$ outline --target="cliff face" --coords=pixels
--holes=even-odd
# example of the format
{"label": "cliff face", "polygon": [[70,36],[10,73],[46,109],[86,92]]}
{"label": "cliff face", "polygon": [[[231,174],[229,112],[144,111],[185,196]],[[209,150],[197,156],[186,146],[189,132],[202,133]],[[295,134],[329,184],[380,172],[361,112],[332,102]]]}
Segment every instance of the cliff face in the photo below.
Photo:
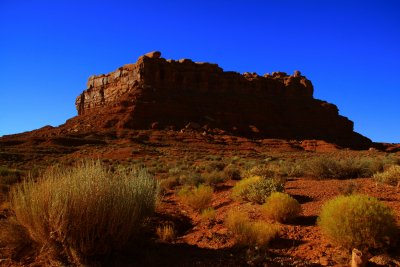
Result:
{"label": "cliff face", "polygon": [[152,52],[139,58],[135,64],[128,64],[108,74],[90,77],[86,89],[75,101],[79,116],[96,120],[105,128],[131,128],[135,129],[162,128],[180,129],[189,123],[194,128],[201,128],[206,131],[213,128],[221,129],[232,134],[258,138],[309,139],[319,139],[351,147],[368,147],[371,141],[353,131],[353,122],[340,115],[336,106],[313,98],[313,87],[310,81],[297,71],[289,76],[282,72],[277,72],[261,76],[251,73],[224,72],[218,65],[207,63],[196,63],[186,59],[176,61],[162,59],[160,52]]}

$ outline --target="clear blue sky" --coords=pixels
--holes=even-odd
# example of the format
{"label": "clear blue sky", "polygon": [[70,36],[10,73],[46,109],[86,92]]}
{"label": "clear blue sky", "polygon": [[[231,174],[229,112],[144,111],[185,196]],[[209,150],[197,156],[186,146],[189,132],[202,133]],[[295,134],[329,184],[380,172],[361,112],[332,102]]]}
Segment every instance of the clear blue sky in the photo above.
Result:
{"label": "clear blue sky", "polygon": [[160,50],[165,58],[190,58],[196,61],[205,61],[217,63],[225,70],[256,72],[260,74],[279,70],[290,73],[298,69],[314,83],[315,97],[336,104],[342,114],[355,122],[355,130],[375,141],[400,142],[400,1],[375,0],[345,1],[267,1],[219,1],[215,0],[189,1],[77,1],[70,0],[48,1],[0,0],[0,136],[34,129],[47,125],[57,126],[76,114],[74,103],[76,97],[84,88],[89,75],[111,72],[123,64],[134,62],[140,55],[153,50]]}

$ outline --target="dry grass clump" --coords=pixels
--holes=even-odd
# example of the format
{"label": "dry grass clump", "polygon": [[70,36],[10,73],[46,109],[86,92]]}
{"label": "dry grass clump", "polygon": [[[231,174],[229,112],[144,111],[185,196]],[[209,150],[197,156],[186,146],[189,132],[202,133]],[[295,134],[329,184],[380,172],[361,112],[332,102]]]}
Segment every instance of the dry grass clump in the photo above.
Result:
{"label": "dry grass clump", "polygon": [[238,211],[230,211],[225,220],[225,224],[230,231],[232,232],[236,239],[237,245],[242,246],[255,246],[264,247],[268,245],[270,241],[277,237],[280,230],[278,226],[265,222],[260,221],[256,222],[251,222],[248,217],[246,213]]}
{"label": "dry grass clump", "polygon": [[284,182],[282,179],[274,178],[266,178],[259,176],[251,176],[253,177],[246,178],[236,183],[232,190],[232,196],[237,199],[241,199],[247,201],[260,204],[264,203],[271,193],[276,192],[282,192],[284,189]]}
{"label": "dry grass clump", "polygon": [[214,208],[210,207],[205,209],[201,212],[201,217],[206,220],[214,220],[216,216],[216,212]]}
{"label": "dry grass clump", "polygon": [[175,232],[174,225],[171,223],[166,223],[161,225],[156,228],[156,233],[160,240],[164,242],[170,242],[174,240],[175,238],[176,233]]}
{"label": "dry grass clump", "polygon": [[199,185],[198,187],[192,188],[188,187],[184,187],[180,190],[178,194],[182,199],[185,202],[195,210],[200,211],[201,211],[209,207],[210,207],[212,201],[213,193],[213,189],[211,186],[203,185]]}
{"label": "dry grass clump", "polygon": [[215,185],[225,181],[226,180],[223,172],[221,171],[213,171],[209,173],[205,173],[202,175],[204,179],[204,182],[209,185]]}
{"label": "dry grass clump", "polygon": [[319,218],[318,223],[321,228],[323,233],[329,237],[338,244],[346,248],[358,248],[362,249],[369,248],[377,248],[392,244],[396,241],[397,229],[396,222],[393,211],[373,197],[357,194],[359,195],[340,196],[325,203],[323,207]]}
{"label": "dry grass clump", "polygon": [[11,202],[18,221],[29,230],[31,237],[45,248],[53,249],[68,256],[70,261],[75,262],[90,256],[108,254],[112,251],[123,247],[134,235],[139,229],[144,218],[151,214],[154,210],[157,196],[157,182],[143,169],[135,169],[113,173],[102,166],[99,161],[82,162],[78,167],[67,169],[53,169],[47,172],[36,182],[32,180],[25,181],[16,188],[11,195]]}
{"label": "dry grass clump", "polygon": [[393,165],[388,168],[385,171],[374,174],[373,178],[378,182],[385,183],[392,185],[396,185],[399,186],[400,184],[400,166],[398,165]]}
{"label": "dry grass clump", "polygon": [[267,199],[265,204],[262,205],[262,210],[265,215],[269,218],[275,220],[279,222],[285,222],[290,220],[296,217],[300,214],[301,210],[301,206],[296,199],[285,193],[277,192],[273,192]]}

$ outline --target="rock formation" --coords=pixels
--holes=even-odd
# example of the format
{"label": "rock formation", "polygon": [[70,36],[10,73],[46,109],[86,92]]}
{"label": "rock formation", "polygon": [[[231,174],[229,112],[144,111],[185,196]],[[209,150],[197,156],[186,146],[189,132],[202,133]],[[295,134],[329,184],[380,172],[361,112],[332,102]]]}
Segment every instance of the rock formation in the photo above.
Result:
{"label": "rock formation", "polygon": [[224,72],[217,64],[194,62],[189,59],[169,60],[161,58],[161,52],[152,52],[140,57],[135,64],[127,64],[110,73],[97,76],[91,76],[88,81],[86,90],[76,98],[76,107],[81,121],[86,121],[90,124],[100,125],[104,128],[129,129],[181,129],[190,123],[203,131],[217,128],[230,134],[256,138],[274,138],[304,140],[309,139],[323,140],[351,148],[369,148],[370,140],[353,131],[353,122],[338,114],[338,109],[335,105],[313,98],[313,84],[297,70],[292,76],[280,71],[260,76],[255,73]]}

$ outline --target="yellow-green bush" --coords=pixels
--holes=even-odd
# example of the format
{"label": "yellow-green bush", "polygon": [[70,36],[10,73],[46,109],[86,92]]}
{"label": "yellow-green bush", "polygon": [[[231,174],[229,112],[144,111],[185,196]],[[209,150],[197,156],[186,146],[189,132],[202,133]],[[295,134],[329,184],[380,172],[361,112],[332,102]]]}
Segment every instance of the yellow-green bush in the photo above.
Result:
{"label": "yellow-green bush", "polygon": [[269,218],[281,222],[285,222],[292,219],[296,217],[300,214],[301,210],[301,206],[296,199],[285,193],[278,192],[274,192],[267,198],[266,202],[262,206],[262,210],[265,215]]}
{"label": "yellow-green bush", "polygon": [[395,218],[392,210],[380,202],[375,198],[358,194],[359,195],[340,196],[331,200],[324,204],[319,218],[318,223],[321,228],[322,232],[330,238],[336,243],[346,248],[378,248],[395,242],[397,230]]}
{"label": "yellow-green bush", "polygon": [[265,200],[269,197],[271,193],[276,192],[282,192],[284,189],[284,182],[282,179],[274,178],[266,178],[259,176],[251,176],[253,177],[246,178],[236,183],[232,190],[232,195],[234,198],[261,204],[265,202]]}
{"label": "yellow-green bush", "polygon": [[185,202],[194,209],[198,211],[201,211],[209,207],[210,207],[212,201],[213,193],[213,188],[209,186],[205,185],[199,185],[199,186],[192,189],[189,187],[185,187],[180,190],[178,194],[182,199]]}
{"label": "yellow-green bush", "polygon": [[374,174],[373,178],[378,182],[385,183],[392,185],[399,185],[400,181],[400,166],[398,165],[393,165],[386,169],[385,171]]}
{"label": "yellow-green bush", "polygon": [[206,220],[214,220],[216,216],[216,212],[214,208],[210,207],[205,209],[201,212],[201,217]]}
{"label": "yellow-green bush", "polygon": [[57,252],[68,256],[71,261],[78,261],[92,255],[104,255],[122,247],[130,240],[139,229],[143,220],[154,211],[157,195],[157,183],[145,170],[141,169],[113,173],[105,168],[98,162],[84,162],[77,167],[69,169],[53,169],[45,173],[37,182],[30,180],[24,182],[14,189],[11,195],[11,202],[18,221],[29,230],[31,237],[40,244],[48,246]]}
{"label": "yellow-green bush", "polygon": [[248,217],[246,213],[234,210],[234,211],[229,212],[225,220],[225,224],[235,237],[237,245],[242,246],[257,246],[264,247],[268,245],[270,241],[277,237],[279,233],[280,229],[278,226],[265,222],[260,221],[256,222],[251,222]]}

